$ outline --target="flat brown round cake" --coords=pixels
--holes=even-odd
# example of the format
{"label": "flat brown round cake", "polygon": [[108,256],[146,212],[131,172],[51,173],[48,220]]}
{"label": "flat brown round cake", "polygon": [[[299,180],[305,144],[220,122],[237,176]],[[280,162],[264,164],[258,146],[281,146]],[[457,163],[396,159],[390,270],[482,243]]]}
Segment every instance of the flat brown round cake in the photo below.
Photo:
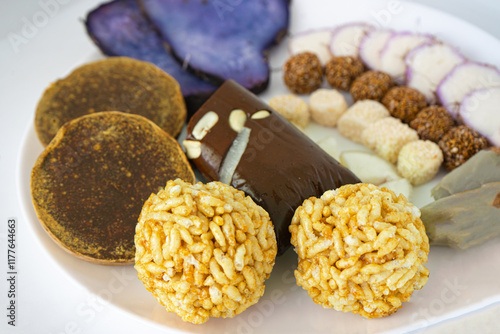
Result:
{"label": "flat brown round cake", "polygon": [[179,134],[185,121],[187,113],[184,100],[181,93],[179,85],[176,80],[153,64],[125,57],[112,57],[83,65],[74,70],[70,75],[53,83],[46,89],[37,106],[35,117],[35,128],[40,141],[46,146],[64,123],[81,116],[98,112],[113,110],[129,113],[142,115],[155,123],[169,134],[175,137]]}
{"label": "flat brown round cake", "polygon": [[32,199],[37,216],[44,227],[57,243],[76,256],[88,261],[103,264],[124,264],[133,263],[135,251],[134,242],[135,228],[143,205],[150,195],[157,192],[166,185],[167,181],[179,178],[187,182],[195,182],[194,174],[188,161],[177,141],[152,122],[141,116],[116,112],[100,112],[75,119],[64,125],[37,160],[32,171],[31,180]]}

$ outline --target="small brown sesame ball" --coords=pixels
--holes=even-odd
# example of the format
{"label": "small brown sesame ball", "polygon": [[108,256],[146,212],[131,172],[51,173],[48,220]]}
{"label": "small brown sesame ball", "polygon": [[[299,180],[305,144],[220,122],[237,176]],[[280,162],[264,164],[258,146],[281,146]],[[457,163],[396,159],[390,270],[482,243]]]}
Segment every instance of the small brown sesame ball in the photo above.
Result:
{"label": "small brown sesame ball", "polygon": [[443,153],[444,159],[444,165],[446,169],[450,171],[460,166],[470,158],[481,150],[488,147],[488,142],[486,138],[482,136],[474,130],[464,125],[459,125],[461,126],[454,127],[446,133],[438,143]]}
{"label": "small brown sesame ball", "polygon": [[455,123],[452,117],[444,107],[435,105],[422,109],[410,123],[410,127],[416,130],[419,136],[423,140],[430,140],[437,143],[444,135],[447,132],[455,125]]}
{"label": "small brown sesame ball", "polygon": [[344,56],[342,57],[335,57],[330,60],[325,66],[325,75],[326,79],[330,86],[339,90],[348,91],[350,88],[353,81],[360,75],[364,72],[364,66],[362,62],[357,58],[349,56]]}
{"label": "small brown sesame ball", "polygon": [[355,79],[350,89],[350,92],[352,96],[354,101],[363,100],[367,99],[379,101],[380,102],[385,95],[394,85],[393,79],[387,74],[379,71],[367,71],[362,74]]}
{"label": "small brown sesame ball", "polygon": [[426,97],[422,93],[415,89],[403,86],[398,86],[391,88],[383,98],[382,102],[390,112],[392,116],[401,119],[405,123],[410,123],[414,119],[418,112],[427,106]]}
{"label": "small brown sesame ball", "polygon": [[283,75],[284,83],[292,93],[299,94],[307,94],[312,92],[321,86],[323,79],[323,71],[321,63],[318,57],[314,54],[310,52],[303,52],[290,57],[284,65],[283,70],[284,74]]}

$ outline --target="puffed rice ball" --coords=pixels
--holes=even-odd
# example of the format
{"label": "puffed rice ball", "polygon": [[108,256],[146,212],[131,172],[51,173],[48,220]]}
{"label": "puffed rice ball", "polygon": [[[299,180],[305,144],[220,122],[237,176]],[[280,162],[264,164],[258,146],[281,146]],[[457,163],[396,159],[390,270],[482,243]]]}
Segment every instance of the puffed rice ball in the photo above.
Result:
{"label": "puffed rice ball", "polygon": [[312,118],[319,124],[330,127],[335,127],[339,118],[347,109],[348,105],[343,95],[334,89],[318,89],[311,94],[309,98],[309,106]]}
{"label": "puffed rice ball", "polygon": [[367,126],[362,135],[362,141],[364,145],[374,151],[380,156],[392,163],[397,163],[398,155],[402,147],[408,143],[419,139],[416,131],[412,129],[406,124],[403,123],[398,119],[391,117],[385,117]]}
{"label": "puffed rice ball", "polygon": [[346,112],[340,117],[337,123],[337,127],[340,134],[353,141],[358,143],[362,143],[362,133],[368,125],[382,118],[390,116],[390,114],[386,107],[380,102],[372,100],[362,100],[358,101],[348,108]]}
{"label": "puffed rice ball", "polygon": [[295,95],[289,94],[279,95],[274,97],[269,100],[269,106],[293,124],[300,128],[304,128],[308,125],[310,120],[310,116],[309,107],[305,101],[299,97]]}
{"label": "puffed rice ball", "polygon": [[421,289],[428,280],[429,272],[424,266],[427,261],[429,250],[429,243],[424,226],[420,218],[420,211],[403,196],[396,196],[392,191],[369,184],[346,185],[334,190],[327,191],[320,198],[310,197],[296,211],[289,228],[292,236],[291,241],[298,255],[299,261],[295,275],[297,284],[305,289],[314,302],[326,308],[333,308],[339,311],[356,313],[366,318],[385,317],[397,311],[405,301],[409,301],[414,290]]}
{"label": "puffed rice ball", "polygon": [[178,179],[169,181],[165,188],[154,194],[145,202],[136,228],[135,243],[136,248],[135,265],[139,278],[149,292],[170,312],[174,312],[184,320],[197,324],[204,323],[211,317],[231,318],[257,302],[264,292],[264,280],[268,278],[272,270],[277,252],[277,245],[273,226],[268,213],[242,192],[220,182],[211,182],[205,185],[201,183],[191,184]]}
{"label": "puffed rice ball", "polygon": [[443,161],[443,153],[437,144],[428,140],[418,140],[406,144],[401,150],[398,157],[397,166],[398,172],[415,186],[423,184],[431,180],[437,173]]}

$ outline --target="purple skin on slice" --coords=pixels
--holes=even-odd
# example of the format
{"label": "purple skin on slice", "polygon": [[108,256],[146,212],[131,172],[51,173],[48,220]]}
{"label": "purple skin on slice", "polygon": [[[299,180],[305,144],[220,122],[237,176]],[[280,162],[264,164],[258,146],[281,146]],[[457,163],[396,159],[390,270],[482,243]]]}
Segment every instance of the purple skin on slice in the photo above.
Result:
{"label": "purple skin on slice", "polygon": [[433,41],[421,45],[415,48],[406,55],[405,62],[407,67],[406,74],[406,85],[419,91],[424,94],[429,104],[434,104],[438,101],[436,90],[438,85],[441,81],[452,69],[456,65],[466,61],[466,58],[456,49],[447,44],[441,42]]}
{"label": "purple skin on slice", "polygon": [[146,15],[157,29],[164,40],[171,48],[173,54],[194,73],[218,85],[228,79],[233,79],[245,87],[256,93],[263,91],[268,85],[270,71],[266,55],[267,49],[281,39],[287,33],[289,18],[289,0],[247,1],[189,0],[137,0]]}
{"label": "purple skin on slice", "polygon": [[398,32],[391,35],[391,36],[387,41],[380,53],[380,70],[390,75],[399,84],[405,84],[406,74],[406,65],[404,59],[408,52],[418,46],[435,39],[432,35],[407,32]]}
{"label": "purple skin on slice", "polygon": [[365,65],[365,66],[371,70],[380,70],[381,66],[380,61],[380,53],[387,41],[394,32],[390,30],[382,30],[376,29],[368,32],[362,39],[360,43],[359,50],[359,56],[361,60]]}
{"label": "purple skin on slice", "polygon": [[329,46],[331,38],[333,33],[333,29],[327,28],[319,29],[305,31],[297,34],[291,37],[288,46],[289,54],[294,55],[304,52],[311,52],[317,55],[321,62],[323,66],[329,61],[332,57]]}
{"label": "purple skin on slice", "polygon": [[490,87],[473,91],[466,95],[460,106],[458,118],[464,123],[488,139],[491,144],[495,146],[500,146],[500,87]]}
{"label": "purple skin on slice", "polygon": [[471,61],[467,61],[455,66],[444,78],[439,84],[437,88],[437,94],[441,103],[455,119],[457,118],[461,103],[468,93],[483,88],[500,86],[500,71],[494,66]]}
{"label": "purple skin on slice", "polygon": [[116,0],[100,6],[88,14],[85,24],[89,35],[102,52],[109,56],[125,56],[153,63],[176,79],[180,85],[189,112],[194,113],[209,96],[218,88],[186,71],[166,49],[161,38],[144,16],[135,0]]}
{"label": "purple skin on slice", "polygon": [[359,53],[359,49],[361,41],[366,34],[372,30],[376,28],[370,24],[364,23],[356,23],[350,23],[338,26],[334,31],[330,43],[330,50],[333,55],[337,57],[343,56],[347,56],[358,57]]}

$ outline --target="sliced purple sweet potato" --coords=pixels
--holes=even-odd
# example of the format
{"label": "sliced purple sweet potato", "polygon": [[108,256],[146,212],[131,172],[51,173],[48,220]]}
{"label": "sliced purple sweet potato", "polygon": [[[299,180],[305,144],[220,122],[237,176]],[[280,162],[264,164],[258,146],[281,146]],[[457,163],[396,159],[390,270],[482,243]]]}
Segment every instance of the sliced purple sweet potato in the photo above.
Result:
{"label": "sliced purple sweet potato", "polygon": [[471,61],[467,61],[457,65],[451,70],[439,84],[437,90],[438,97],[441,103],[455,119],[457,118],[461,103],[467,94],[479,89],[491,87],[500,86],[500,71],[494,66]]}
{"label": "sliced purple sweet potato", "polygon": [[321,62],[323,66],[333,57],[330,50],[330,41],[332,37],[333,33],[333,29],[326,28],[324,29],[319,29],[302,32],[291,37],[288,47],[289,51],[291,55],[295,55],[302,52],[311,52],[317,55]]}
{"label": "sliced purple sweet potato", "polygon": [[473,91],[464,97],[459,110],[459,118],[462,122],[478,132],[489,140],[492,145],[500,147],[500,87],[489,87]]}
{"label": "sliced purple sweet potato", "polygon": [[359,56],[365,66],[371,70],[377,70],[377,71],[381,69],[380,57],[380,53],[384,47],[390,37],[394,32],[390,30],[375,29],[368,32],[362,39],[360,43],[359,50]]}
{"label": "sliced purple sweet potato", "polygon": [[333,55],[337,57],[346,56],[358,57],[359,53],[359,48],[361,41],[366,34],[372,30],[376,28],[370,24],[364,23],[349,23],[342,25],[338,26],[334,31],[330,43],[330,50]]}
{"label": "sliced purple sweet potato", "polygon": [[251,1],[230,1],[226,2],[214,0],[138,0],[139,5],[160,34],[178,60],[197,75],[212,82],[217,85],[228,79],[233,79],[246,88],[258,93],[264,90],[268,84],[270,71],[266,55],[268,48],[280,40],[285,34],[288,28],[289,16],[289,0]]}
{"label": "sliced purple sweet potato", "polygon": [[459,51],[447,44],[440,42],[435,41],[423,44],[415,48],[408,53],[405,58],[405,62],[407,67],[406,74],[406,85],[410,87],[418,90],[424,94],[429,104],[435,104],[437,101],[436,89],[441,80],[451,71],[453,67],[467,60]]}
{"label": "sliced purple sweet potato", "polygon": [[109,56],[125,56],[153,63],[176,79],[179,83],[189,111],[193,112],[216,90],[215,86],[186,71],[165,48],[161,38],[146,19],[135,0],[116,0],[100,6],[88,14],[85,24],[89,35],[102,52]]}
{"label": "sliced purple sweet potato", "polygon": [[392,76],[395,81],[399,84],[404,84],[406,77],[406,65],[404,59],[408,52],[414,48],[425,43],[433,40],[434,39],[431,35],[408,32],[398,32],[391,35],[391,36],[387,41],[380,53],[380,63],[381,67],[380,70]]}

